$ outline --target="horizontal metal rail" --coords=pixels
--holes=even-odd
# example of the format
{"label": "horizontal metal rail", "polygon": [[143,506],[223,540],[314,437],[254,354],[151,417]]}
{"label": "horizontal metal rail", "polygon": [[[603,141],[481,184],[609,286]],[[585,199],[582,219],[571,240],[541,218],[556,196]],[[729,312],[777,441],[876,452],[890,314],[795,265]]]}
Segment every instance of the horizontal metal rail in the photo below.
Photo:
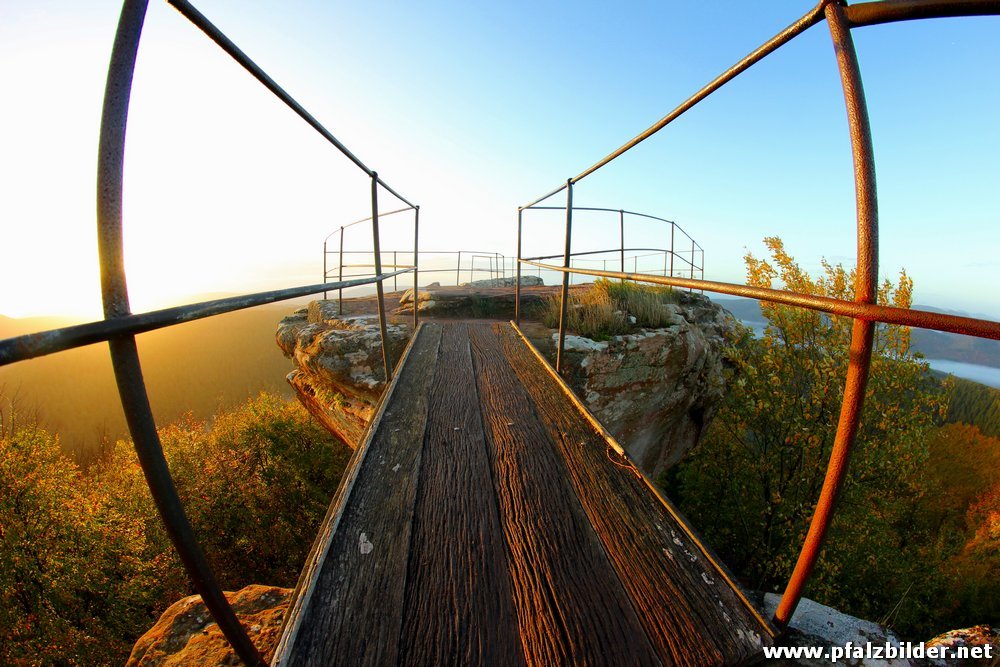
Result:
{"label": "horizontal metal rail", "polygon": [[[623,248],[625,249],[614,248],[614,249],[574,252],[570,254],[570,258],[580,258],[585,256],[625,252],[646,252],[653,251],[649,254],[641,255],[631,255],[626,258],[629,259],[652,257],[672,254],[681,261],[686,263],[691,267],[698,269],[702,268],[684,256],[684,254],[692,253],[692,250],[683,250],[675,252],[668,249],[658,248]],[[537,261],[562,257],[562,254],[521,258],[524,261]],[[582,260],[585,261],[603,261],[601,260]]]}
{"label": "horizontal metal rail", "polygon": [[216,26],[187,0],[166,0],[173,6],[226,52],[254,77],[356,165],[361,170],[398,199],[411,207],[416,206],[392,188],[380,178],[300,104],[268,75]]}
{"label": "horizontal metal rail", "polygon": [[994,0],[884,0],[876,2],[868,2],[847,6],[845,12],[847,22],[851,28],[901,21],[939,18],[960,17],[1000,14],[1000,1]]}
{"label": "horizontal metal rail", "polygon": [[[695,241],[679,224],[671,220],[649,214],[641,213],[623,209],[614,209],[599,207],[582,207],[574,206],[573,211],[606,212],[645,218],[670,224],[691,241]],[[522,210],[542,210],[565,211],[565,207],[561,206],[544,206],[530,205],[532,206],[522,207]],[[699,250],[703,250],[700,245],[695,242]]]}
{"label": "horizontal metal rail", "polygon": [[64,327],[0,340],[0,366],[82,346],[107,341],[112,338],[142,333],[170,326],[252,307],[318,293],[330,289],[346,288],[370,284],[413,271],[411,267],[407,269],[368,278],[274,290],[213,300]]}
{"label": "horizontal metal rail", "polygon": [[641,282],[700,290],[749,298],[798,307],[874,322],[879,322],[961,334],[982,338],[1000,340],[1000,322],[913,309],[863,303],[826,297],[732,283],[694,279],[665,277],[642,273],[630,273],[565,267],[522,259],[521,263],[549,270]]}
{"label": "horizontal metal rail", "polygon": [[[328,240],[335,234],[360,223],[369,222],[374,218],[371,215],[366,217],[343,225],[333,231],[325,237],[324,241]],[[392,215],[413,210],[417,207],[412,206],[408,206],[402,208],[386,212],[379,212],[379,217],[382,218]],[[328,251],[332,253],[335,251]]]}

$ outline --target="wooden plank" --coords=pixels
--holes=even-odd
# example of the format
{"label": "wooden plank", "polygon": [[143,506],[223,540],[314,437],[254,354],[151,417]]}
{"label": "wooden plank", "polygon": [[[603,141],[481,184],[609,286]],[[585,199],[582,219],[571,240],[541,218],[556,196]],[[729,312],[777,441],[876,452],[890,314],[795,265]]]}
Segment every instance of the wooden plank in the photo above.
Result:
{"label": "wooden plank", "polygon": [[505,359],[496,334],[487,323],[470,326],[476,372],[476,386],[481,402],[501,520],[508,547],[508,559],[525,657],[530,664],[649,665],[660,664],[626,593],[616,575],[569,482],[565,464],[535,412],[532,402]]}
{"label": "wooden plank", "polygon": [[557,441],[573,485],[622,582],[629,593],[650,638],[665,662],[683,665],[732,665],[752,661],[759,655],[761,642],[772,642],[771,630],[732,586],[727,573],[691,535],[646,484],[644,479],[583,417],[584,407],[568,400],[562,387],[510,325],[496,325],[505,355]]}
{"label": "wooden plank", "polygon": [[433,379],[441,332],[440,325],[428,323],[422,326],[394,385],[394,394],[387,398],[382,415],[370,428],[368,437],[355,455],[353,489],[339,497],[338,520],[307,608],[303,610],[297,636],[277,665],[385,665],[397,662],[412,517],[418,481],[429,388]]}
{"label": "wooden plank", "polygon": [[469,345],[467,325],[457,323],[445,326],[428,406],[429,417],[424,436],[420,480],[413,522],[399,657],[400,665],[525,665],[512,598],[504,541],[489,467]]}

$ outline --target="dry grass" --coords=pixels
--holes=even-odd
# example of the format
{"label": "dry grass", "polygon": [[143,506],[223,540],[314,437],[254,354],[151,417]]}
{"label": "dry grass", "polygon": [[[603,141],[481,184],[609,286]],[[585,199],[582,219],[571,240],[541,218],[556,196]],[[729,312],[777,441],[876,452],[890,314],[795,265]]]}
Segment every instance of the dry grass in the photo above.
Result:
{"label": "dry grass", "polygon": [[[656,328],[668,325],[672,318],[663,304],[675,301],[673,290],[669,288],[650,286],[629,282],[615,282],[600,278],[586,291],[571,295],[567,311],[567,329],[572,332],[595,340],[605,340],[615,335],[620,335],[641,327]],[[560,300],[559,296],[551,296],[547,301],[542,320],[546,326],[554,328],[559,326]]]}

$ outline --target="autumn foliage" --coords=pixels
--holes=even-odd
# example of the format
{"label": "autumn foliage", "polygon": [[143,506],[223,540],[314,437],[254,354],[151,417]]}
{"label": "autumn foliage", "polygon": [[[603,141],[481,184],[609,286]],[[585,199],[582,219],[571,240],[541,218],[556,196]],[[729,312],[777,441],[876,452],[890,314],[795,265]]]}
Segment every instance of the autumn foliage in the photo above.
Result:
{"label": "autumn foliage", "polygon": [[[940,426],[946,411],[947,389],[931,376],[927,364],[910,351],[908,328],[879,324],[859,433],[835,520],[806,595],[857,616],[890,624],[902,634],[924,639],[940,631],[996,620],[998,610],[997,497],[999,442],[970,427]],[[682,508],[748,587],[781,593],[792,570],[820,492],[836,430],[847,367],[851,319],[762,302],[768,325],[759,339],[746,330],[732,342],[730,394],[701,443],[666,480]],[[768,260],[746,255],[748,284],[853,300],[854,271],[824,262],[822,275],[813,278],[786,251],[781,239],[767,238]],[[878,303],[909,308],[913,282],[902,272],[895,285],[886,280],[878,288]]]}
{"label": "autumn foliage", "polygon": [[[156,514],[130,442],[120,441],[106,459],[84,471],[64,456],[55,437],[31,425],[8,422],[0,435],[0,664],[122,664],[135,641],[170,603],[193,592]],[[351,451],[336,442],[297,404],[264,394],[210,421],[189,417],[159,430],[164,450],[189,518],[223,587],[233,590],[255,582],[293,587],[305,556]]]}

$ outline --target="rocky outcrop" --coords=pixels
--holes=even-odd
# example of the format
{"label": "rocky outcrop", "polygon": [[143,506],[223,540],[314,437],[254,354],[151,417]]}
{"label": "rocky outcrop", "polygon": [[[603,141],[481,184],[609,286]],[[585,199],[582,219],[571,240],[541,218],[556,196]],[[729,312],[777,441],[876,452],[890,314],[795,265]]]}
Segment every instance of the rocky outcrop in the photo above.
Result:
{"label": "rocky outcrop", "polygon": [[601,342],[567,335],[565,360],[571,386],[588,408],[627,450],[630,456],[648,474],[657,477],[697,443],[703,429],[712,417],[725,394],[724,349],[726,336],[736,327],[736,321],[729,313],[701,295],[678,293],[679,303],[663,305],[669,314],[670,324],[665,327],[616,336]]}
{"label": "rocky outcrop", "polygon": [[[242,665],[210,614],[200,596],[194,594],[171,605],[162,615],[155,625],[136,642],[127,663],[127,667],[149,667],[163,665],[197,665],[201,667]],[[257,585],[251,585],[237,592],[225,594],[252,641],[266,661],[270,660],[280,638],[281,627],[292,593],[291,589]]]}
{"label": "rocky outcrop", "polygon": [[[985,625],[947,632],[924,643],[909,642],[909,656],[903,641],[889,629],[878,624],[851,616],[806,598],[802,598],[786,631],[779,641],[780,645],[790,647],[823,647],[824,656],[820,658],[801,657],[768,660],[764,664],[770,667],[817,667],[830,665],[829,649],[837,648],[842,651],[849,645],[853,651],[865,652],[868,645],[883,647],[883,657],[860,657],[846,653],[838,660],[838,664],[860,667],[961,667],[976,665],[1000,665],[1000,635],[997,630]],[[980,658],[962,658],[953,650],[959,647],[980,647],[990,645],[991,661]],[[773,593],[761,594],[752,594],[758,601],[768,617],[773,617],[781,597]],[[948,655],[944,658],[927,658],[926,648],[948,646]],[[894,657],[887,657],[886,645],[896,650]]]}
{"label": "rocky outcrop", "polygon": [[[353,448],[357,445],[367,424],[373,416],[376,404],[386,386],[378,321],[375,315],[337,316],[337,301],[319,300],[280,321],[276,335],[278,345],[297,367],[287,378],[305,407],[332,432]],[[387,330],[391,360],[398,360],[409,337],[409,327],[389,324]]]}

